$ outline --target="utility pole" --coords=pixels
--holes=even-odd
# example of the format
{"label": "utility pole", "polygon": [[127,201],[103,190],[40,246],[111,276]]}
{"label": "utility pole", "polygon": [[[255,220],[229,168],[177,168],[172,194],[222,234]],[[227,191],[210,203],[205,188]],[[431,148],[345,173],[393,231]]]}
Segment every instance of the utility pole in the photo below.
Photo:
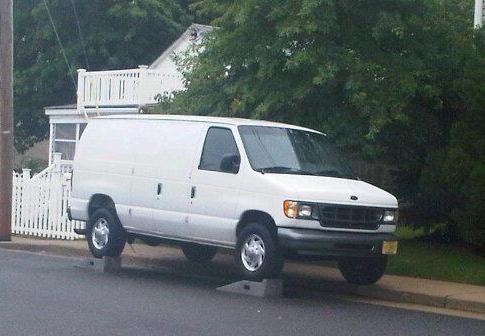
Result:
{"label": "utility pole", "polygon": [[0,241],[9,241],[11,236],[12,187],[13,155],[13,4],[12,0],[0,0]]}

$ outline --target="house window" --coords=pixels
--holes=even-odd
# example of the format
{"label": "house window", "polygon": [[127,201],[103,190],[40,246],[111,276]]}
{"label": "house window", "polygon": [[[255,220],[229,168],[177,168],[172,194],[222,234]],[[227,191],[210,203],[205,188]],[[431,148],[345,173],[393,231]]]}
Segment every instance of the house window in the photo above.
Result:
{"label": "house window", "polygon": [[56,139],[54,148],[54,152],[61,153],[62,153],[61,159],[64,160],[73,160],[74,158],[75,149],[76,143],[74,142],[69,142],[57,140]]}
{"label": "house window", "polygon": [[57,123],[53,125],[53,140],[52,147],[53,153],[62,153],[61,159],[69,161],[73,160],[77,144],[81,136],[84,131],[87,124],[85,123]]}
{"label": "house window", "polygon": [[76,132],[77,124],[56,124],[55,134],[56,136],[56,140],[76,140]]}

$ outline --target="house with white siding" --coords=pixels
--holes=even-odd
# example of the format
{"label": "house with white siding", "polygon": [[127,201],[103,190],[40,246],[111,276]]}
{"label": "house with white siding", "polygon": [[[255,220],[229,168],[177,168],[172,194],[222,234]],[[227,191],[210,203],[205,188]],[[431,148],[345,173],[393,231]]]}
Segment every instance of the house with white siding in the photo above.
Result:
{"label": "house with white siding", "polygon": [[178,70],[174,60],[175,55],[192,51],[199,44],[206,33],[212,30],[211,26],[192,24],[184,33],[149,66],[141,65],[137,68],[133,69],[102,71],[87,71],[83,69],[78,70],[77,102],[69,105],[45,107],[45,113],[49,119],[50,124],[49,143],[49,164],[53,163],[53,153],[62,153],[62,163],[69,164],[73,159],[77,144],[89,120],[92,116],[115,114],[133,114],[142,113],[144,108],[158,103],[161,97],[165,96],[184,89],[183,76]]}

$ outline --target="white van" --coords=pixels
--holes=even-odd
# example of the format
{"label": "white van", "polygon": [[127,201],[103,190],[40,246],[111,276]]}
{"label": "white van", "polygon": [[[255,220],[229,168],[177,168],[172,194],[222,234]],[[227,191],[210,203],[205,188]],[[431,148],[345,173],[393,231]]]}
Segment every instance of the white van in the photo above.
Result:
{"label": "white van", "polygon": [[138,238],[150,244],[166,242],[179,244],[188,259],[195,262],[208,262],[214,257],[218,248],[233,249],[237,265],[246,279],[259,279],[277,276],[283,267],[284,258],[291,255],[313,256],[318,255],[337,260],[343,276],[351,283],[368,284],[376,282],[384,273],[388,254],[396,254],[397,242],[392,233],[396,228],[398,204],[394,196],[355,177],[322,133],[310,129],[278,123],[252,120],[192,116],[137,115],[100,117],[91,120],[80,141],[74,160],[69,216],[73,219],[87,222],[86,229],[80,232],[86,235],[90,250],[95,257],[120,255],[126,243]]}

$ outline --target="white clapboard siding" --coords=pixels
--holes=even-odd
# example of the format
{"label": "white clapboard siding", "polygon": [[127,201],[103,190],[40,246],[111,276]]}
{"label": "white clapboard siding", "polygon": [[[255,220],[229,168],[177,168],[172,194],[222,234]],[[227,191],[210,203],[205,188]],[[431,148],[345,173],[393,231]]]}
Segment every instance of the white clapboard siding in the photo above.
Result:
{"label": "white clapboard siding", "polygon": [[67,216],[68,199],[71,191],[70,178],[70,168],[65,165],[61,164],[60,155],[56,153],[54,156],[54,163],[41,172],[31,177],[31,173],[29,169],[24,169],[21,174],[13,172],[12,219],[12,233],[17,234],[59,239],[76,239],[83,238],[74,232],[75,228],[83,228],[86,223],[78,221],[70,221]]}

